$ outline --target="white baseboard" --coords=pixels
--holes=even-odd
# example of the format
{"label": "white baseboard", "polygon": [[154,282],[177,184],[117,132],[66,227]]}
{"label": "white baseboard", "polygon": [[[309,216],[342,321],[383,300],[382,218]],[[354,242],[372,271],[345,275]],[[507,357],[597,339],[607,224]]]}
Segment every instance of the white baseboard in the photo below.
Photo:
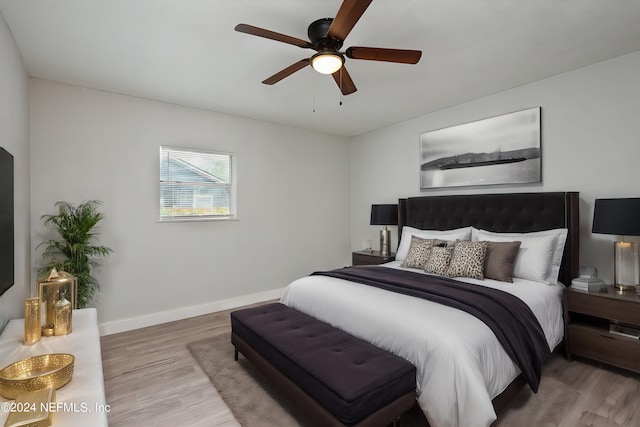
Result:
{"label": "white baseboard", "polygon": [[235,308],[270,300],[279,299],[282,295],[285,288],[281,288],[222,300],[209,302],[204,304],[186,307],[173,310],[155,313],[137,317],[103,323],[99,325],[100,334],[101,336],[113,334],[146,327],[169,322]]}

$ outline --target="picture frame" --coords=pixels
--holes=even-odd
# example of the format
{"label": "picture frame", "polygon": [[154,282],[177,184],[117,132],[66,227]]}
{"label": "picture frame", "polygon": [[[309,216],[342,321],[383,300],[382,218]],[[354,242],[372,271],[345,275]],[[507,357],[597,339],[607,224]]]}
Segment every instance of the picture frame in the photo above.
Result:
{"label": "picture frame", "polygon": [[420,135],[420,189],[425,190],[437,188],[505,184],[520,184],[541,182],[541,106],[523,110],[449,127],[425,132]]}

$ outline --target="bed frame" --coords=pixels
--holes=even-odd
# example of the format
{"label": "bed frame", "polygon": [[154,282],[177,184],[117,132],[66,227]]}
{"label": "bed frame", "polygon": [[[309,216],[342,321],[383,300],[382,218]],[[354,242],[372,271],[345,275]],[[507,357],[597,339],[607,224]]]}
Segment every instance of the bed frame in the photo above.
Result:
{"label": "bed frame", "polygon": [[[438,196],[419,197],[400,199],[398,206],[398,236],[402,236],[402,229],[405,225],[421,229],[444,230],[470,226],[495,232],[530,232],[558,228],[568,228],[568,234],[558,281],[567,285],[578,275],[579,257],[579,194],[575,192],[540,192],[538,193],[517,193]],[[521,374],[499,395],[493,399],[494,410],[499,414],[527,382]]]}

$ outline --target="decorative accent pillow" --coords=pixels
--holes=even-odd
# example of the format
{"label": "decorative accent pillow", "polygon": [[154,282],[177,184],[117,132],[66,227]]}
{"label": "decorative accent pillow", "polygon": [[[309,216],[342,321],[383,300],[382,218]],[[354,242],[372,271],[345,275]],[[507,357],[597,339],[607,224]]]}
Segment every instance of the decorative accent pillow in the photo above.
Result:
{"label": "decorative accent pillow", "polygon": [[403,226],[400,242],[397,250],[395,259],[398,261],[404,260],[408,254],[411,241],[411,236],[415,235],[416,236],[425,239],[432,239],[451,240],[453,241],[457,239],[464,240],[469,240],[471,233],[471,227],[466,227],[449,230],[422,230],[408,226]]}
{"label": "decorative accent pillow", "polygon": [[487,241],[478,242],[456,240],[449,265],[446,275],[450,277],[467,277],[484,280],[484,267],[487,245]]}
{"label": "decorative accent pillow", "polygon": [[[552,234],[546,235],[526,233],[518,235],[517,239],[522,242],[514,263],[514,268],[513,277],[521,278],[543,283],[551,283],[549,279],[549,274],[551,267],[552,257],[556,246],[557,236]],[[505,234],[481,232],[480,230],[478,238],[482,240],[501,242],[511,242],[515,238]]]}
{"label": "decorative accent pillow", "polygon": [[[557,284],[565,246],[568,234],[568,229],[564,228],[553,229],[526,233],[497,233],[484,230],[479,230],[472,227],[471,240],[504,241],[522,241],[521,251],[525,245],[525,241],[528,237],[553,236],[556,238],[551,259],[551,265],[544,282],[552,284]],[[495,239],[492,237],[498,237],[501,239]],[[516,275],[513,277],[520,277]],[[516,259],[520,256],[518,255]]]}
{"label": "decorative accent pillow", "polygon": [[411,235],[411,242],[407,256],[401,265],[401,267],[408,268],[416,268],[423,269],[430,256],[432,247],[443,241],[432,239],[426,239]]}
{"label": "decorative accent pillow", "polygon": [[521,243],[520,241],[506,242],[493,242],[489,241],[487,244],[487,250],[485,258],[485,267],[484,274],[486,278],[492,279],[505,282],[513,282],[513,275],[516,257],[518,253]]}
{"label": "decorative accent pillow", "polygon": [[425,272],[439,275],[446,276],[447,270],[449,266],[451,259],[452,252],[452,248],[448,246],[433,246],[431,249],[431,253],[429,258],[424,268]]}

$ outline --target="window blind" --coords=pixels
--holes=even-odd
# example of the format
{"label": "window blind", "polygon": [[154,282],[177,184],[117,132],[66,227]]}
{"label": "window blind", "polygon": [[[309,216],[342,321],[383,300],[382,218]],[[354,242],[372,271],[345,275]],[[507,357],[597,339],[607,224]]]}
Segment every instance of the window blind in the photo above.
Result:
{"label": "window blind", "polygon": [[218,218],[230,217],[234,215],[233,209],[232,154],[180,148],[160,146],[160,220]]}

